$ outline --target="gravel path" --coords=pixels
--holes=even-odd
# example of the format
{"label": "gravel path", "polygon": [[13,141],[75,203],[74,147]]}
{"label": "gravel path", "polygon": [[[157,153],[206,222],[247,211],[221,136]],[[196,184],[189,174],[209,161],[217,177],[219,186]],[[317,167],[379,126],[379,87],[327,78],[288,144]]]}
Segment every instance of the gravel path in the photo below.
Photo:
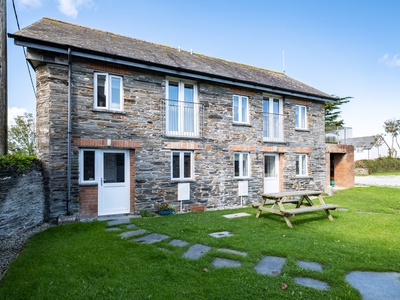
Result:
{"label": "gravel path", "polygon": [[356,185],[369,186],[381,186],[396,187],[400,187],[400,176],[393,175],[389,176],[376,176],[371,175],[367,176],[355,176],[355,183]]}
{"label": "gravel path", "polygon": [[2,279],[6,272],[9,264],[16,258],[28,240],[31,236],[48,228],[54,226],[47,223],[44,223],[40,225],[24,231],[10,237],[0,238],[0,280]]}

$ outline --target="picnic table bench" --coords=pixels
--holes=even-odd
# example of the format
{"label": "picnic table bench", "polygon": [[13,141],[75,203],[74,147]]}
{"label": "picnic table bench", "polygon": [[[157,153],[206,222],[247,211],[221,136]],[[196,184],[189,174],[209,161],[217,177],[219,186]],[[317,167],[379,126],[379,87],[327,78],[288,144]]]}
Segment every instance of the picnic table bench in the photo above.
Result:
{"label": "picnic table bench", "polygon": [[[251,206],[258,209],[256,217],[258,218],[263,211],[283,216],[285,220],[288,227],[293,228],[289,218],[294,216],[297,214],[317,211],[324,210],[329,220],[333,221],[333,218],[329,211],[337,209],[340,206],[332,204],[326,204],[323,199],[322,195],[323,191],[292,191],[288,192],[272,193],[263,194],[261,203],[255,203]],[[296,204],[295,208],[286,209],[283,205],[289,203]],[[319,205],[315,205],[311,199],[312,196],[316,196],[320,203]],[[309,206],[302,206],[305,200]],[[267,207],[271,205],[273,207]]]}

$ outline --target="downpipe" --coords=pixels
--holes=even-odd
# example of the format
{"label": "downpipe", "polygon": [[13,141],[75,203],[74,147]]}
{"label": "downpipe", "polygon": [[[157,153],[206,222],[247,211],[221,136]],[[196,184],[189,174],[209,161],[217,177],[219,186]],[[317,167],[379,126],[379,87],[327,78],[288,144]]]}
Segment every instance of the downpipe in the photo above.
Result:
{"label": "downpipe", "polygon": [[72,86],[72,61],[71,48],[68,48],[68,118],[67,116],[68,122],[68,138],[67,169],[67,214],[70,215],[72,214],[71,195],[71,137],[72,133],[71,110],[71,98],[72,92],[71,94]]}

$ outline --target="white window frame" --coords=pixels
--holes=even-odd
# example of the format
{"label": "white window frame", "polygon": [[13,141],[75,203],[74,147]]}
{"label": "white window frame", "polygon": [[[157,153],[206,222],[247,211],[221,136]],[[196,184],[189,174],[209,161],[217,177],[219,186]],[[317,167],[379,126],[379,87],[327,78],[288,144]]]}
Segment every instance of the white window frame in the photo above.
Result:
{"label": "white window frame", "polygon": [[[238,124],[249,124],[249,98],[246,96],[237,95],[233,95],[232,100],[232,110],[233,116],[232,114],[233,123]],[[235,114],[236,116],[235,109],[236,111],[235,104],[235,99],[236,97],[238,102],[237,111],[237,115],[238,117],[236,121],[235,119]],[[243,100],[246,100],[246,107],[245,111],[243,111]],[[243,120],[243,114],[244,112],[244,116],[246,120]]]}
{"label": "white window frame", "polygon": [[[233,155],[233,172],[234,178],[250,178],[251,176],[251,166],[250,153],[248,152],[234,152]],[[247,175],[242,174],[244,173],[244,157],[247,157]],[[239,167],[239,175],[236,175],[236,168],[235,164],[236,160],[236,157],[238,157]]]}
{"label": "white window frame", "polygon": [[[198,89],[196,81],[178,79],[180,78],[166,77],[166,103],[165,107],[166,123],[166,134],[170,136],[180,136],[184,137],[187,136],[191,137],[195,137],[199,136],[199,112],[198,93]],[[193,132],[185,132],[185,111],[184,107],[185,103],[185,84],[193,85]],[[170,127],[170,112],[169,101],[177,101],[170,98],[169,89],[170,82],[177,83],[178,85],[178,101],[177,105],[178,121],[177,120],[178,129],[173,131]]]}
{"label": "white window frame", "polygon": [[300,177],[304,176],[308,176],[308,154],[296,154],[296,176]]}
{"label": "white window frame", "polygon": [[[123,81],[123,77],[114,75],[107,73],[95,72],[94,75],[94,107],[97,109],[102,109],[111,110],[122,111],[124,106],[124,100]],[[112,104],[112,89],[111,84],[113,79],[119,79],[120,83],[119,89],[120,91],[119,107],[117,108],[113,108],[111,104]],[[105,106],[98,106],[98,76],[105,76],[104,94],[105,96]]]}
{"label": "white window frame", "polygon": [[304,130],[308,129],[307,109],[307,107],[303,105],[296,105],[295,108],[295,128]]}
{"label": "white window frame", "polygon": [[[79,158],[79,180],[80,184],[97,184],[96,171],[97,173],[96,166],[97,153],[96,149],[80,149]],[[85,170],[84,161],[84,153],[86,152],[94,152],[94,159],[93,163],[94,171],[93,177],[94,176],[91,180],[85,180],[84,177],[84,168]]]}
{"label": "white window frame", "polygon": [[[181,150],[172,150],[171,153],[171,165],[170,163],[171,168],[170,172],[171,176],[171,180],[176,181],[182,181],[193,180],[194,178],[194,158],[193,151]],[[173,161],[173,157],[174,153],[178,153],[179,155],[179,178],[173,177],[174,176],[173,172],[174,170]],[[185,168],[184,155],[189,153],[190,155],[190,177],[185,177],[184,174]]]}
{"label": "white window frame", "polygon": [[[283,99],[279,97],[271,95],[264,95],[263,100],[263,117],[267,113],[264,109],[264,101],[268,101],[268,114],[272,115],[272,117],[268,119],[268,133],[267,131],[268,136],[265,136],[266,131],[264,121],[263,119],[263,141],[268,141],[277,142],[284,141],[284,131],[283,108]],[[274,109],[274,101],[278,100],[278,113]],[[277,121],[278,125],[275,125]]]}

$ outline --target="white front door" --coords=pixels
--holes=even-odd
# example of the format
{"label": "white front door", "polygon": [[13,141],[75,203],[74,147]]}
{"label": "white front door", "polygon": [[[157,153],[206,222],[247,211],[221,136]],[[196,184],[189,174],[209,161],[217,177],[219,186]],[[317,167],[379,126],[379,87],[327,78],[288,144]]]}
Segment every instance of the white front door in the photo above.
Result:
{"label": "white front door", "polygon": [[108,215],[130,213],[130,203],[129,158],[129,151],[119,150],[99,150],[98,161],[97,161],[99,176],[97,177],[100,181],[98,191],[98,215]]}
{"label": "white front door", "polygon": [[270,193],[279,192],[279,154],[264,154],[264,193]]}

